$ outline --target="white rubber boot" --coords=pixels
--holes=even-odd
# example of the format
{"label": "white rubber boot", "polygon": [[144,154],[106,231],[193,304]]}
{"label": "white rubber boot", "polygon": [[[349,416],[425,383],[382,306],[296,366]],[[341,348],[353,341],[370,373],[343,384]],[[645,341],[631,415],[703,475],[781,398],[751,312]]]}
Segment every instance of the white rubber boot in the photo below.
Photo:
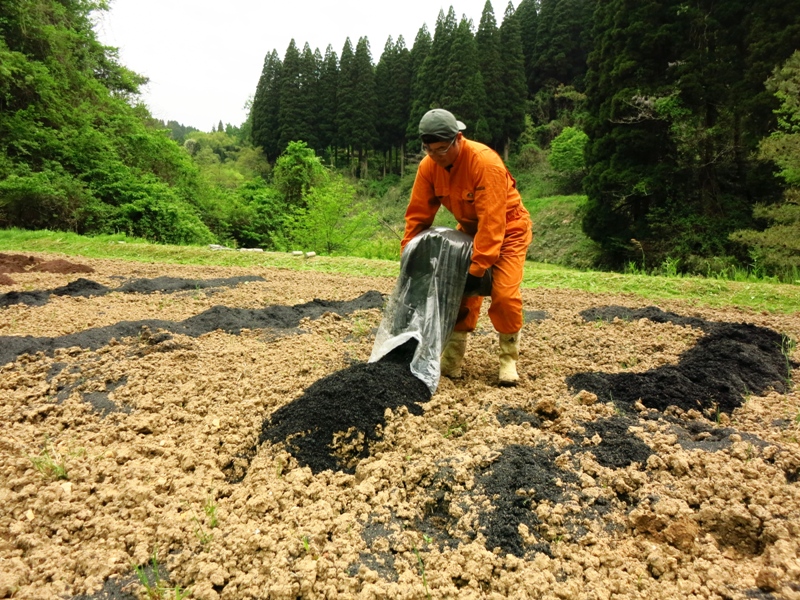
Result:
{"label": "white rubber boot", "polygon": [[466,349],[468,332],[457,331],[453,331],[449,337],[441,356],[440,365],[440,369],[441,375],[451,378],[458,378],[462,377],[462,365]]}
{"label": "white rubber boot", "polygon": [[516,363],[519,357],[519,350],[520,332],[509,334],[499,334],[499,358],[500,362],[499,375],[499,384],[502,386],[514,386],[518,383],[519,379],[516,367]]}

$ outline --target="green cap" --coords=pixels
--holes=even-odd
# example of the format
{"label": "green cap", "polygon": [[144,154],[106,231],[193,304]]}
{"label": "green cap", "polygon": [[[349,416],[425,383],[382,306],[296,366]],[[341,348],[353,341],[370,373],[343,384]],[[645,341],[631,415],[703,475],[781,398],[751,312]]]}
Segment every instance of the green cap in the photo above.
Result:
{"label": "green cap", "polygon": [[428,111],[421,119],[419,125],[419,132],[420,136],[429,136],[439,138],[442,140],[451,140],[461,131],[466,130],[466,125],[462,122],[457,120],[453,114],[446,110],[438,108]]}

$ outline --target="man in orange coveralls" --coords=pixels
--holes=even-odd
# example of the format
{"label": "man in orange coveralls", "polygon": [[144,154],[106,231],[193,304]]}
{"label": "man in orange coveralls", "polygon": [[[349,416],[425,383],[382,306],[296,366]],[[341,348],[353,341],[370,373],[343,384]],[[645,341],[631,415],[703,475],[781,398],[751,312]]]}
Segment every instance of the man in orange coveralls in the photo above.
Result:
{"label": "man in orange coveralls", "polygon": [[499,384],[515,386],[519,379],[516,367],[519,351],[520,330],[523,324],[522,301],[520,289],[526,252],[532,238],[530,215],[523,205],[514,179],[497,153],[485,145],[465,138],[462,132],[467,127],[446,110],[434,109],[424,115],[419,124],[419,132],[426,154],[419,166],[405,218],[405,232],[401,245],[402,249],[417,234],[430,227],[440,206],[444,205],[458,220],[458,229],[473,237],[473,252],[463,299],[454,329],[446,344],[441,357],[441,374],[453,378],[461,377],[468,332],[475,330],[483,298],[473,295],[487,269],[492,268],[491,305],[488,312],[490,320],[499,334]]}

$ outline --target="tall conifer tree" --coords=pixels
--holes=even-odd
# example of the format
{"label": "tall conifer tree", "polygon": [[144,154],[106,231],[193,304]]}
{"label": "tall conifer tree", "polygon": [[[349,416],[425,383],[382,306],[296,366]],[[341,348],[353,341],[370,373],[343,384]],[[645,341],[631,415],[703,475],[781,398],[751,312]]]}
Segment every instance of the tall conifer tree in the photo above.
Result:
{"label": "tall conifer tree", "polygon": [[529,96],[533,95],[532,71],[535,60],[535,52],[537,31],[538,15],[538,8],[536,0],[522,0],[518,6],[515,14],[519,22],[525,68],[526,80]]}
{"label": "tall conifer tree", "polygon": [[396,90],[392,80],[396,59],[395,46],[393,38],[389,36],[376,66],[375,71],[376,94],[377,102],[383,108],[378,112],[376,125],[378,136],[377,148],[385,153],[390,151],[394,143],[393,136],[391,132],[391,117],[387,108]]}
{"label": "tall conifer tree", "polygon": [[340,60],[339,79],[337,88],[336,143],[338,147],[347,149],[348,157],[351,153],[355,129],[354,114],[356,110],[355,101],[354,51],[351,42],[348,36],[343,47]]}
{"label": "tall conifer tree", "polygon": [[279,144],[278,117],[280,102],[280,77],[282,63],[275,49],[266,56],[251,108],[252,126],[251,136],[253,144],[262,148],[268,160],[274,160],[281,154],[281,148]]}
{"label": "tall conifer tree", "polygon": [[472,22],[465,17],[459,23],[452,37],[449,59],[445,61],[444,79],[436,91],[436,102],[442,107],[450,111],[466,124],[473,137],[480,139],[488,139],[491,134],[484,115],[486,103],[486,94],[479,66],[478,53],[472,29]]}
{"label": "tall conifer tree", "polygon": [[375,70],[377,103],[380,108],[377,118],[378,147],[385,152],[389,152],[393,149],[402,150],[404,145],[408,116],[411,84],[410,77],[410,55],[401,35],[395,43],[390,36],[387,41],[382,55]]}
{"label": "tall conifer tree", "polygon": [[535,57],[533,66],[534,84],[538,89],[552,82],[565,85],[572,85],[582,89],[586,66],[586,58],[590,48],[592,20],[594,3],[590,0],[542,0],[538,21],[537,35],[534,50]]}
{"label": "tall conifer tree", "polygon": [[503,91],[506,74],[503,69],[501,58],[501,42],[491,1],[487,0],[484,6],[478,29],[475,35],[475,42],[479,59],[479,66],[484,85],[486,97],[485,109],[483,114],[489,134],[486,139],[477,139],[490,145],[497,150],[501,149],[503,138],[503,119],[504,105]]}
{"label": "tall conifer tree", "polygon": [[[800,7],[797,2],[760,4],[738,0],[722,3],[703,0],[687,5],[677,0],[647,3],[642,14],[622,1],[599,5],[596,14],[596,49],[591,56],[589,82],[590,142],[587,152],[590,173],[585,183],[590,205],[583,225],[588,234],[601,243],[609,263],[618,265],[643,249],[656,262],[669,255],[696,269],[699,256],[724,256],[732,251],[727,237],[731,231],[748,226],[753,203],[781,197],[766,169],[753,158],[758,138],[770,129],[768,110],[757,108],[761,85],[756,83],[769,71],[764,59],[780,63],[800,42]],[[761,50],[760,42],[770,49],[770,60]]]}
{"label": "tall conifer tree", "polygon": [[336,123],[337,105],[337,93],[339,69],[337,53],[328,44],[320,69],[317,101],[318,137],[320,149],[333,148],[335,154]]}
{"label": "tall conifer tree", "polygon": [[648,216],[652,208],[663,204],[672,187],[671,173],[675,170],[675,148],[670,139],[668,123],[654,117],[648,98],[664,93],[664,70],[675,58],[674,44],[680,33],[668,23],[674,20],[669,7],[658,0],[647,0],[633,6],[626,0],[610,0],[598,4],[595,14],[595,48],[589,58],[587,132],[591,138],[586,151],[589,172],[584,184],[589,197],[583,227],[588,236],[600,243],[607,265],[619,266],[631,257],[632,239],[647,241],[650,237]]}
{"label": "tall conifer tree", "polygon": [[447,80],[447,71],[451,55],[451,50],[456,30],[458,25],[452,5],[446,14],[441,9],[438,16],[430,49],[416,74],[413,91],[412,110],[411,119],[409,125],[410,135],[417,137],[417,125],[422,116],[432,108],[441,107],[442,88]]}
{"label": "tall conifer tree", "polygon": [[342,145],[358,153],[360,174],[365,175],[365,153],[375,145],[377,137],[375,126],[377,109],[375,91],[375,77],[367,37],[361,37],[354,53],[349,38],[346,42],[342,54],[339,88],[338,121],[338,131]]}
{"label": "tall conifer tree", "polygon": [[374,67],[367,37],[361,37],[357,44],[354,59],[354,89],[356,97],[355,129],[352,144],[358,153],[360,164],[360,175],[366,178],[366,153],[374,147],[377,141],[376,121],[377,115],[377,104]]}
{"label": "tall conifer tree", "polygon": [[501,121],[502,127],[500,131],[504,156],[507,161],[511,143],[524,131],[525,123],[527,88],[525,78],[524,56],[519,22],[514,10],[513,5],[509,2],[499,31],[500,43],[502,50],[502,65],[505,76],[502,82],[502,104]]}
{"label": "tall conifer tree", "polygon": [[292,141],[304,141],[314,148],[313,130],[310,120],[310,98],[306,95],[304,86],[308,83],[305,79],[311,75],[304,75],[304,70],[311,67],[307,64],[314,61],[309,48],[304,61],[292,38],[284,57],[280,86],[279,129],[279,144],[282,150]]}
{"label": "tall conifer tree", "polygon": [[422,25],[417,34],[414,43],[409,55],[409,66],[411,81],[411,89],[406,136],[408,140],[418,140],[418,123],[424,113],[428,110],[425,99],[423,76],[423,65],[430,51],[432,40],[426,25]]}

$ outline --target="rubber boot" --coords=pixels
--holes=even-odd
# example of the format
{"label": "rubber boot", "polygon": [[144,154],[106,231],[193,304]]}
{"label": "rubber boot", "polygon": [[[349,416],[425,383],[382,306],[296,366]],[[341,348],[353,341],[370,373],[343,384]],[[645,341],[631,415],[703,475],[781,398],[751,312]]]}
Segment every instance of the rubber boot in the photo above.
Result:
{"label": "rubber boot", "polygon": [[499,374],[499,384],[502,386],[515,386],[519,380],[516,365],[519,355],[519,350],[520,332],[509,334],[499,334],[499,359],[500,363]]}
{"label": "rubber boot", "polygon": [[453,331],[449,337],[441,356],[440,365],[440,371],[442,375],[451,378],[460,378],[462,375],[462,365],[466,349],[468,332],[457,331]]}

